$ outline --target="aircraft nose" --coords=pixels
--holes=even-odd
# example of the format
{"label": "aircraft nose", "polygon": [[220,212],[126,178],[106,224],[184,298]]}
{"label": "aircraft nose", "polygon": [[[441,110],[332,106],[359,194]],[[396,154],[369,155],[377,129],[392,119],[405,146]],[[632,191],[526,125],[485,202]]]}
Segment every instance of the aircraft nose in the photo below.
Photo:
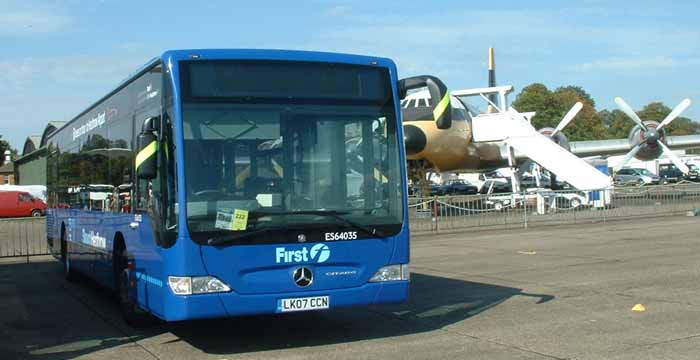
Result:
{"label": "aircraft nose", "polygon": [[408,155],[414,155],[420,153],[425,148],[427,141],[425,134],[421,129],[413,125],[404,125],[404,140],[406,151]]}

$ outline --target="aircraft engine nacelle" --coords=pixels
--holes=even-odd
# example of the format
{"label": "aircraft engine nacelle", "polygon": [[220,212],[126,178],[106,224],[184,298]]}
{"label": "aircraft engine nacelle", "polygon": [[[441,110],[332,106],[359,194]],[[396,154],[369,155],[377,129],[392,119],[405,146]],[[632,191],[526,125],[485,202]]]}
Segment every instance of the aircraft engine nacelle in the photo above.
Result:
{"label": "aircraft engine nacelle", "polygon": [[635,127],[631,130],[628,138],[632,148],[639,145],[639,150],[635,153],[635,158],[642,161],[654,160],[660,157],[663,151],[658,142],[666,143],[665,135],[663,129],[658,129],[659,123],[654,121],[643,121],[647,129],[645,130],[638,126]]}
{"label": "aircraft engine nacelle", "polygon": [[425,133],[422,129],[417,126],[411,124],[407,124],[403,126],[403,131],[405,147],[407,155],[414,155],[418,154],[424,150],[427,144],[427,138]]}
{"label": "aircraft engine nacelle", "polygon": [[559,131],[555,132],[555,128],[547,127],[539,130],[538,129],[539,133],[548,137],[554,142],[562,147],[568,151],[570,151],[570,147],[569,144],[568,139],[563,132]]}

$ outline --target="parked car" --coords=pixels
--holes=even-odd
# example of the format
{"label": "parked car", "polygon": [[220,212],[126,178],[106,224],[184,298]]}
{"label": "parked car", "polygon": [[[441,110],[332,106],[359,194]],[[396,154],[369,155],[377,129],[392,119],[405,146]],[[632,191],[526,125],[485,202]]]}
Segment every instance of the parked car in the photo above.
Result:
{"label": "parked car", "polygon": [[510,181],[503,181],[491,179],[486,181],[478,192],[481,194],[504,193],[512,193],[512,185]]}
{"label": "parked car", "polygon": [[409,184],[408,187],[408,195],[411,196],[421,196],[425,197],[430,196],[439,195],[440,189],[440,185],[437,184],[431,181],[430,183],[429,181],[429,194],[421,194],[421,191],[420,184]]}
{"label": "parked car", "polygon": [[587,193],[583,192],[575,192],[568,192],[560,193],[556,194],[555,201],[552,207],[561,208],[577,208],[583,206],[587,206],[592,205],[587,195]]}
{"label": "parked car", "polygon": [[0,194],[0,217],[24,217],[28,216],[37,217],[44,215],[46,208],[46,203],[39,199],[34,197],[27,192],[13,191],[2,191]]}
{"label": "parked car", "polygon": [[47,190],[46,186],[42,185],[0,185],[0,191],[11,191],[26,192],[36,198],[40,199],[46,203],[47,197]]}
{"label": "parked car", "polygon": [[615,184],[622,185],[634,184],[641,185],[660,184],[660,177],[652,173],[649,170],[641,168],[623,168],[617,172],[613,178]]}
{"label": "parked car", "polygon": [[659,175],[661,183],[666,184],[671,183],[675,183],[679,181],[684,178],[683,172],[674,166],[664,166],[659,169]]}
{"label": "parked car", "polygon": [[480,192],[481,192],[486,182],[491,181],[499,182],[504,183],[510,181],[510,178],[501,176],[498,171],[489,171],[491,172],[481,173],[478,175],[478,179],[474,180],[470,180],[471,184],[476,186]]}
{"label": "parked car", "polygon": [[440,195],[470,195],[478,193],[478,188],[475,186],[469,183],[459,179],[450,180],[445,183],[440,187],[439,192]]}
{"label": "parked car", "polygon": [[684,175],[684,179],[689,181],[698,182],[700,181],[700,171],[696,165],[692,164],[688,164],[689,170],[688,174]]}

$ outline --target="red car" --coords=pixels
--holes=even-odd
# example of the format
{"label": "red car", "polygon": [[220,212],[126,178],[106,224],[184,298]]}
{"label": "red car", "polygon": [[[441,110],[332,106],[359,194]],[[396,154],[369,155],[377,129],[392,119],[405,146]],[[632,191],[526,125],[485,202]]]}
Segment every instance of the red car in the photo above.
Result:
{"label": "red car", "polygon": [[23,217],[27,216],[38,217],[44,214],[47,206],[43,201],[32,196],[28,192],[14,191],[0,191],[0,217]]}

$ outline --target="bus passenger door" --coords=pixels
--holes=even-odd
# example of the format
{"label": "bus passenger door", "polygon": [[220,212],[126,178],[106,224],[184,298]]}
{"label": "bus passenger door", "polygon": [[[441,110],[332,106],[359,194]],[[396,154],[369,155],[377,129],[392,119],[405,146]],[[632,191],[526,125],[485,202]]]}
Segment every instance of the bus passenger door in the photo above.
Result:
{"label": "bus passenger door", "polygon": [[162,314],[162,302],[161,297],[166,285],[166,280],[163,276],[163,270],[162,247],[163,235],[160,187],[161,183],[160,162],[161,145],[159,139],[160,110],[158,113],[148,112],[137,115],[135,126],[137,133],[135,165],[136,177],[135,197],[133,203],[138,235],[133,248],[129,250],[133,257],[138,279],[138,287],[137,294],[139,304],[153,312]]}

